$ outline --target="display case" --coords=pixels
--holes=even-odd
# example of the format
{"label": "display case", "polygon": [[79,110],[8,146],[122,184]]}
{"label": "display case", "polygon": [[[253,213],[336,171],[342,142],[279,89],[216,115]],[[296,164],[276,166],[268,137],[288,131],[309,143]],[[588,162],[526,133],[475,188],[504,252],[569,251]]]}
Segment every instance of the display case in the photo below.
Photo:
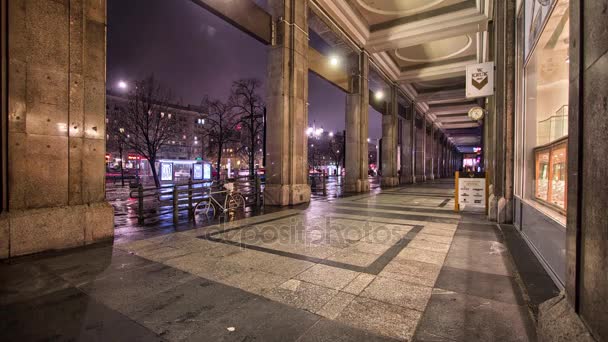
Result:
{"label": "display case", "polygon": [[535,148],[535,199],[551,206],[561,212],[565,212],[566,208],[567,170],[567,136],[547,145]]}

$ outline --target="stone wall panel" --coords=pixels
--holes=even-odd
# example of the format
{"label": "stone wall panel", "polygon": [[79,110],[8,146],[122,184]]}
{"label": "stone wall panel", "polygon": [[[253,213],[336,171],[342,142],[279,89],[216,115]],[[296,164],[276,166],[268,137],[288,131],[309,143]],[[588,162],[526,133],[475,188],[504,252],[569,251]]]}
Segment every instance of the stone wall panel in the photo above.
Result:
{"label": "stone wall panel", "polygon": [[82,182],[83,203],[94,203],[104,201],[105,197],[105,140],[99,139],[84,139],[83,144],[82,176],[83,184]]}
{"label": "stone wall panel", "polygon": [[30,134],[34,134],[60,136],[66,136],[68,129],[68,75],[64,73],[42,68],[34,68],[28,65],[27,73],[26,92],[26,105],[27,111],[26,118],[26,132]]}
{"label": "stone wall panel", "polygon": [[27,139],[27,147],[25,157],[27,161],[27,168],[21,170],[21,176],[26,178],[25,195],[26,208],[38,208],[68,205],[68,140],[67,136],[51,136],[28,134]]}
{"label": "stone wall panel", "polygon": [[66,73],[68,69],[69,45],[68,6],[64,3],[46,0],[28,0],[26,4],[26,23],[28,48],[27,51],[27,62],[38,67],[45,67]]}
{"label": "stone wall panel", "polygon": [[9,63],[8,80],[8,84],[10,84],[8,91],[9,95],[8,102],[8,130],[11,132],[16,132],[25,133],[26,129],[26,117],[27,113],[26,98],[26,63],[23,61],[11,59]]}
{"label": "stone wall panel", "polygon": [[28,167],[28,160],[27,153],[28,149],[27,142],[27,135],[24,133],[10,132],[8,135],[8,161],[7,163],[10,167],[8,172],[9,194],[9,205],[10,209],[24,209],[26,206],[27,185],[29,181],[27,173]]}
{"label": "stone wall panel", "polygon": [[84,137],[91,139],[105,139],[106,132],[105,129],[106,105],[104,96],[99,96],[99,94],[105,91],[105,80],[85,79],[84,96]]}
{"label": "stone wall panel", "polygon": [[87,20],[85,26],[84,55],[84,76],[88,79],[105,80],[106,34],[106,28],[104,24],[93,21]]}
{"label": "stone wall panel", "polygon": [[82,192],[83,178],[83,160],[84,138],[69,137],[69,152],[68,150],[69,157],[68,184],[68,189],[69,205],[74,205],[83,204],[83,196]]}

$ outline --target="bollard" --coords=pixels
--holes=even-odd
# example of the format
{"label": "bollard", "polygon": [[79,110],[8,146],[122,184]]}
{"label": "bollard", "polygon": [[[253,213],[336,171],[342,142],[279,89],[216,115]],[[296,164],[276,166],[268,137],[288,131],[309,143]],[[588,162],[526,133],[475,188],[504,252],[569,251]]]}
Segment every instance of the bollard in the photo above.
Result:
{"label": "bollard", "polygon": [[173,224],[176,225],[178,224],[178,213],[179,215],[178,208],[178,189],[177,185],[174,185],[173,188]]}
{"label": "bollard", "polygon": [[141,183],[138,186],[138,214],[137,212],[138,218],[138,224],[143,224],[144,222],[144,210],[143,199],[144,201],[143,194],[143,187]]}
{"label": "bollard", "polygon": [[193,190],[192,181],[190,178],[188,181],[188,219],[191,220],[193,219],[193,210],[192,212],[193,206]]}

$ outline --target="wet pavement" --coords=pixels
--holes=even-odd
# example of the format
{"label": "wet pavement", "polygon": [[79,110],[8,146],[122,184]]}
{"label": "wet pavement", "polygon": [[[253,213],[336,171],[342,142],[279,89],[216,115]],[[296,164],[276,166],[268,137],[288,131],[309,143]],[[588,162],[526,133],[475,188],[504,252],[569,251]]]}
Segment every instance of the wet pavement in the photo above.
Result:
{"label": "wet pavement", "polygon": [[0,326],[7,340],[194,341],[410,341],[532,341],[536,340],[531,297],[519,284],[520,276],[504,243],[504,234],[500,227],[487,221],[478,213],[453,213],[453,181],[441,180],[432,183],[381,190],[366,194],[313,200],[310,205],[256,212],[226,221],[211,221],[196,225],[186,222],[177,226],[158,224],[139,227],[128,224],[118,226],[115,242],[57,253],[20,258],[0,267]]}

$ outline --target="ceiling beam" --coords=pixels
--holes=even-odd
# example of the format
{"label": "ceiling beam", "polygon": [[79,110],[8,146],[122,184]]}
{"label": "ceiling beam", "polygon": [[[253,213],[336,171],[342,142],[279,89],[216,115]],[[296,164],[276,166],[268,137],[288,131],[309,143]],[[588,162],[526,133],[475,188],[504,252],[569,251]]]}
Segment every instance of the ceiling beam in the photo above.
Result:
{"label": "ceiling beam", "polygon": [[378,52],[413,46],[429,42],[466,34],[473,34],[487,29],[487,17],[474,8],[471,8],[412,22],[380,30],[371,32],[368,39],[366,47],[369,51]]}
{"label": "ceiling beam", "polygon": [[337,66],[331,66],[328,58],[313,48],[309,46],[308,53],[308,69],[334,85],[347,92],[350,92],[349,85],[349,79],[344,62]]}
{"label": "ceiling beam", "polygon": [[462,77],[466,75],[466,66],[475,63],[477,59],[473,58],[472,59],[439,66],[421,68],[412,70],[402,71],[399,76],[398,81],[401,82],[410,83],[418,81],[425,81],[438,80],[455,77]]}
{"label": "ceiling beam", "polygon": [[271,44],[272,32],[272,16],[260,7],[252,0],[191,0],[197,4],[228,22],[254,38],[265,44]]}

